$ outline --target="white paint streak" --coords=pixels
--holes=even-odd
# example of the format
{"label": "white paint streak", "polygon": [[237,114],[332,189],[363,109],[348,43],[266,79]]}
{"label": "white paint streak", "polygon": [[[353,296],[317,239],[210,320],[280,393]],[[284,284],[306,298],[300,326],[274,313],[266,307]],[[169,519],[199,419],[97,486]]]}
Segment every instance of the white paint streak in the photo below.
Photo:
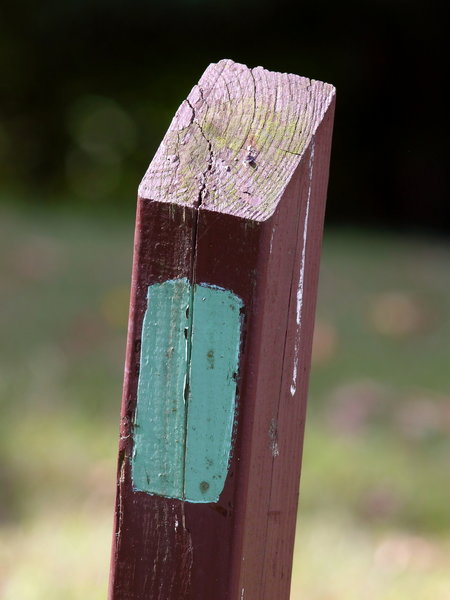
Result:
{"label": "white paint streak", "polygon": [[240,598],[240,600],[244,600],[245,589],[243,588],[242,587]]}
{"label": "white paint streak", "polygon": [[275,228],[272,231],[270,241],[270,254],[272,254],[273,238],[274,238]]}
{"label": "white paint streak", "polygon": [[297,387],[298,365],[299,359],[300,327],[302,318],[304,282],[306,258],[306,251],[308,231],[311,194],[312,188],[313,167],[315,148],[315,141],[313,137],[311,147],[311,153],[309,163],[309,182],[304,224],[303,235],[303,243],[301,259],[299,280],[297,292],[296,317],[297,330],[295,343],[294,356],[294,361],[291,386],[290,387],[291,396],[295,395]]}
{"label": "white paint streak", "polygon": [[295,350],[294,363],[292,376],[292,380],[291,384],[290,389],[291,396],[294,396],[296,391],[297,374],[298,364],[298,346],[296,341]]}

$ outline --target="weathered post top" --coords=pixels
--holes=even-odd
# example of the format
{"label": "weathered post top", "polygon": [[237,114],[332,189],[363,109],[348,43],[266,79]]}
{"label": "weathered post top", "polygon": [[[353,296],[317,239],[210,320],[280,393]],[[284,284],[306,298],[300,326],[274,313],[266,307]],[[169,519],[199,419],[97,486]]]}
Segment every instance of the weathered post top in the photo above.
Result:
{"label": "weathered post top", "polygon": [[290,74],[275,73],[225,60],[209,66],[176,114],[139,188],[126,363],[122,405],[114,535],[109,600],[285,600],[289,597],[307,391],[334,108],[334,89],[331,85]]}
{"label": "weathered post top", "polygon": [[263,222],[272,215],[324,116],[335,96],[335,90],[332,85],[291,74],[272,72],[260,67],[252,69],[228,59],[210,65],[178,110],[139,187],[139,197],[146,199],[193,207],[200,205],[206,209]]}

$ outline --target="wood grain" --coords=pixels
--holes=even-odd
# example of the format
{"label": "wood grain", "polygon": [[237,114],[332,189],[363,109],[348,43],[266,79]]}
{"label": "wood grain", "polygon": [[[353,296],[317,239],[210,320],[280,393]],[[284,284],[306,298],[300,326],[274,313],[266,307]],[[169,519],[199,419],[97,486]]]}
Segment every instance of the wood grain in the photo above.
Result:
{"label": "wood grain", "polygon": [[[287,600],[289,592],[309,366],[334,106],[333,86],[293,75],[268,72],[260,67],[253,69],[226,60],[210,65],[177,112],[139,188],[129,329],[123,400],[117,499],[109,599],[116,600],[275,600]],[[147,286],[185,277],[193,284],[205,284],[229,290],[243,301],[243,331],[237,390],[232,454],[224,487],[217,503],[197,504],[132,490],[130,460],[133,450],[133,424],[139,378],[142,323],[147,304]]]}

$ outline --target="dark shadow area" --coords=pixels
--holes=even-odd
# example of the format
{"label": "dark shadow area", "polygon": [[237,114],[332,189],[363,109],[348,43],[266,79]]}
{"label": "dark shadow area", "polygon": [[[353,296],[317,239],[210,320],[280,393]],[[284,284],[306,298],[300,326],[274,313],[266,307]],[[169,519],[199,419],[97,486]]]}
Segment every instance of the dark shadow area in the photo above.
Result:
{"label": "dark shadow area", "polygon": [[1,182],[6,195],[20,196],[30,202],[62,202],[83,205],[134,206],[134,191],[177,107],[209,63],[226,58],[274,70],[291,72],[334,83],[338,96],[327,222],[365,224],[402,229],[432,229],[446,231],[449,224],[448,186],[442,118],[446,113],[443,94],[444,66],[443,18],[436,5],[401,1],[287,3],[250,0],[246,2],[190,0],[124,3],[95,0],[89,3],[81,1],[9,4],[3,8],[0,26],[0,58],[2,97],[0,128]]}

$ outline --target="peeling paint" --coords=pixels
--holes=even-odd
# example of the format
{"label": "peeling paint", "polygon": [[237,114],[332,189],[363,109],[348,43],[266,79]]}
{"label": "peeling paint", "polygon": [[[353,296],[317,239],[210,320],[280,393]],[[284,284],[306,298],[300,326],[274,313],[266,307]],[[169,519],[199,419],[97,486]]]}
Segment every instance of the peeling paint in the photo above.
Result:
{"label": "peeling paint", "polygon": [[271,452],[274,458],[279,456],[278,437],[278,426],[277,419],[273,418],[270,425],[269,432],[269,436]]}

